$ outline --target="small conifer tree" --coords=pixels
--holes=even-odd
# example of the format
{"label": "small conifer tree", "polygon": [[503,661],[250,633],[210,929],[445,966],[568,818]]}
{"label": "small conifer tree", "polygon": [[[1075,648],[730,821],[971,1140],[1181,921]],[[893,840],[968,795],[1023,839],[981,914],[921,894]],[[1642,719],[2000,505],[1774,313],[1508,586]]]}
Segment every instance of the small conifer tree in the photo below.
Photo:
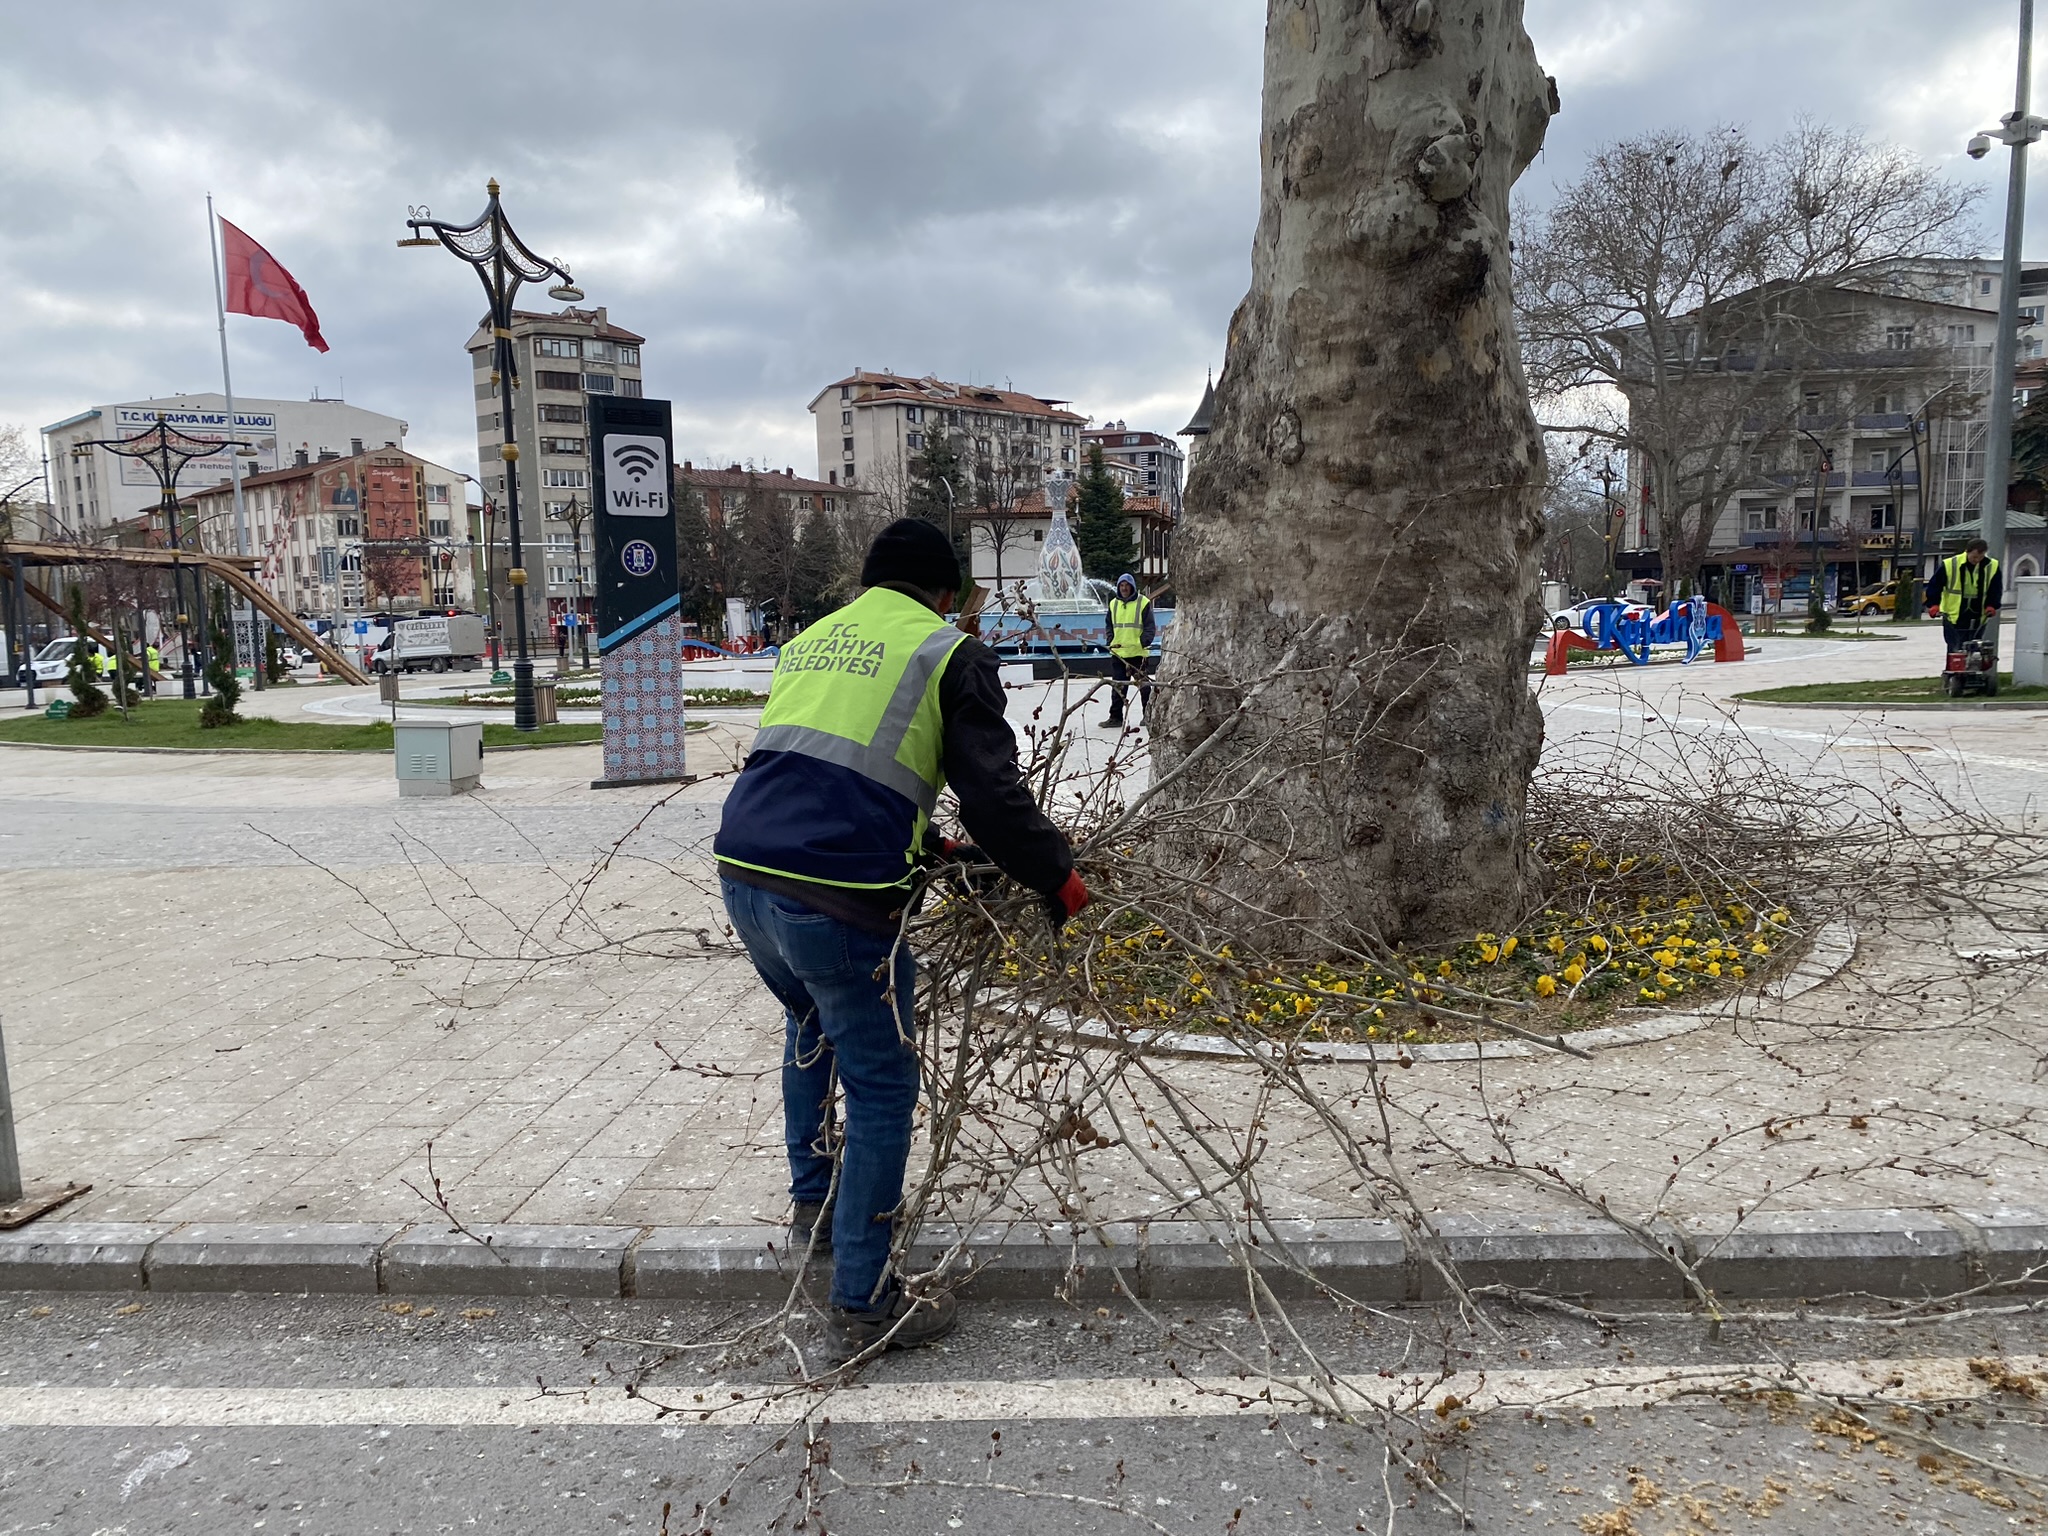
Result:
{"label": "small conifer tree", "polygon": [[108,695],[97,685],[95,659],[97,647],[88,633],[84,593],[81,586],[72,583],[68,590],[68,611],[75,639],[67,667],[66,682],[73,696],[70,718],[89,718],[105,712],[109,704]]}
{"label": "small conifer tree", "polygon": [[234,669],[235,643],[227,594],[224,588],[215,586],[206,617],[210,638],[206,678],[213,692],[200,711],[201,728],[229,727],[242,723],[234,709],[242,690]]}
{"label": "small conifer tree", "polygon": [[1100,444],[1091,444],[1088,451],[1088,466],[1079,483],[1077,514],[1073,530],[1086,576],[1111,582],[1130,569],[1134,552],[1132,529],[1125,512],[1122,489],[1108,473]]}

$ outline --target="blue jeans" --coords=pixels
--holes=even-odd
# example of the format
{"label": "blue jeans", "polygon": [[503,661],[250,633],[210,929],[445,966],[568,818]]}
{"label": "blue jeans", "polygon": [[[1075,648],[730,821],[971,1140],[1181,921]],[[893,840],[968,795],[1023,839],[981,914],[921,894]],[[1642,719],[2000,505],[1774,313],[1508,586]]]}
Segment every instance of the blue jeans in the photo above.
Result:
{"label": "blue jeans", "polygon": [[907,949],[896,951],[894,1011],[876,974],[886,964],[895,941],[853,927],[776,893],[727,879],[721,881],[726,909],[759,975],[786,1010],[785,1054],[781,1077],[793,1201],[821,1203],[832,1190],[833,1160],[825,1145],[835,1073],[845,1098],[845,1131],[832,1232],[834,1271],[830,1299],[835,1306],[866,1310],[888,1305],[894,1288],[886,1275],[896,1209],[901,1201],[920,1077],[914,1032],[915,965]]}

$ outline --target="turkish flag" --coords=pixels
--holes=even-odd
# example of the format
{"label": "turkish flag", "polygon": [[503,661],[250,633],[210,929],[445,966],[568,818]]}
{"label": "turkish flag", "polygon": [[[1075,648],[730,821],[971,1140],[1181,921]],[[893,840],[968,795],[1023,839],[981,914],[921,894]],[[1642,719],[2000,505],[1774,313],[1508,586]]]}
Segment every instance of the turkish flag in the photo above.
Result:
{"label": "turkish flag", "polygon": [[226,307],[230,312],[285,321],[298,326],[309,346],[322,353],[329,351],[311,303],[298,283],[262,246],[224,218],[219,221],[222,233],[222,255],[226,273]]}

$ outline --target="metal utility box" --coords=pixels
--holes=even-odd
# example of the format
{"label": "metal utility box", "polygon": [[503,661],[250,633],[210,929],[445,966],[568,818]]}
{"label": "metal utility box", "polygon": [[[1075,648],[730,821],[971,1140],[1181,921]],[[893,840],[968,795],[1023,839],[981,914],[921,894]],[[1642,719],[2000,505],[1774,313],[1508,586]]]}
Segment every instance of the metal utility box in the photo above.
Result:
{"label": "metal utility box", "polygon": [[401,796],[447,797],[476,789],[480,783],[482,744],[481,722],[400,721],[394,727],[396,775]]}
{"label": "metal utility box", "polygon": [[2014,686],[2048,686],[2048,576],[2020,576],[2012,580],[2014,610],[2012,671]]}

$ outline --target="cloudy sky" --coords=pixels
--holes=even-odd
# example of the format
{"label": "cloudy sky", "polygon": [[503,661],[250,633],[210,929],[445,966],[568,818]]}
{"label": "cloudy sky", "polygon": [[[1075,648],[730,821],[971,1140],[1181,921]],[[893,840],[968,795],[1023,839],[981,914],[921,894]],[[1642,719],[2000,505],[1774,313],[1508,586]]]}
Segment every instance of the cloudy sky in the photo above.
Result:
{"label": "cloudy sky", "polygon": [[[409,203],[468,219],[494,174],[528,242],[569,262],[592,302],[647,336],[648,393],[675,400],[678,456],[816,468],[808,398],[855,365],[1014,386],[1170,432],[1191,412],[1246,280],[1256,189],[1261,0],[950,0],[931,6],[848,5],[841,0],[615,0],[599,7],[498,0],[189,1],[174,8],[110,0],[83,26],[69,11],[9,1],[0,69],[0,420],[39,428],[85,406],[220,386],[203,195],[270,248],[312,295],[333,351],[320,356],[279,323],[230,318],[239,394],[282,399],[330,393],[410,421],[414,449],[460,470],[476,467],[465,339],[482,306],[474,276],[443,252],[395,249]],[[1960,155],[1963,139],[2010,107],[2016,3],[1988,0],[1528,0],[1528,26],[1565,106],[1524,186],[1537,193],[1576,174],[1590,148],[1641,129],[1739,122],[1768,137],[1801,112],[1896,139],[1967,180],[2003,183],[2002,155],[1977,166]],[[2035,250],[2048,249],[2048,199],[2035,196]]]}

